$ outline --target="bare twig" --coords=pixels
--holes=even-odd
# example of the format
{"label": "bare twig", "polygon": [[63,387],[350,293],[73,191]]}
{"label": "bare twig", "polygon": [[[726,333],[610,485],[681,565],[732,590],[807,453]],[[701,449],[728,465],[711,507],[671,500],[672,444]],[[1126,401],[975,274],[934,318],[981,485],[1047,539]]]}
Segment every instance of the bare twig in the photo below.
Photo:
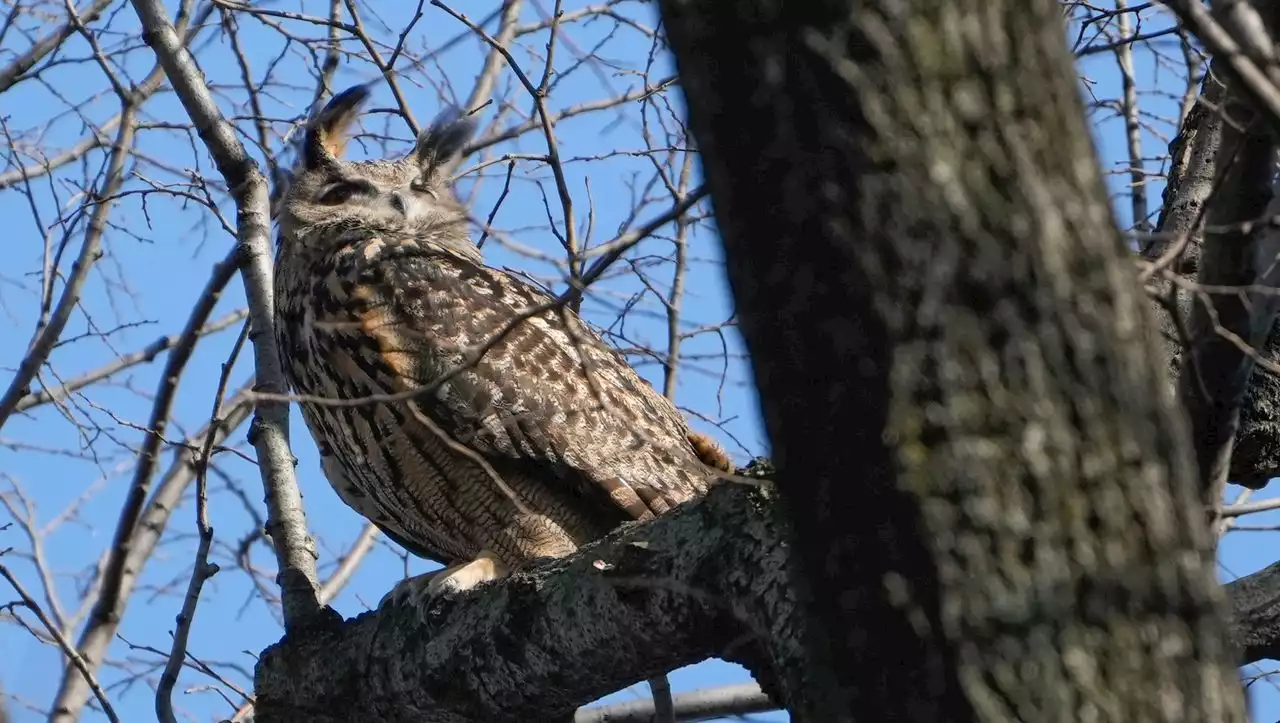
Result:
{"label": "bare twig", "polygon": [[1247,91],[1270,117],[1272,125],[1280,124],[1280,90],[1263,69],[1268,66],[1265,59],[1257,59],[1255,47],[1242,48],[1235,38],[1212,17],[1208,8],[1197,0],[1168,0],[1165,4],[1176,12],[1181,20],[1205,45],[1216,58],[1221,58],[1239,77]]}
{"label": "bare twig", "polygon": [[[162,477],[127,543],[110,549],[102,566],[103,570],[119,570],[120,582],[112,587],[115,600],[103,600],[102,585],[99,581],[95,607],[114,610],[114,615],[103,617],[91,616],[77,643],[77,647],[90,669],[95,669],[103,662],[109,645],[114,637],[143,568],[155,549],[170,519],[195,475],[195,456],[184,446]],[[53,707],[56,721],[68,723],[77,719],[88,694],[81,677],[69,670],[64,673]],[[229,398],[224,405],[227,412],[213,439],[219,445],[248,418],[252,405],[248,398],[250,381]],[[206,426],[189,437],[193,445],[206,441],[211,430]]]}
{"label": "bare twig", "polygon": [[195,560],[187,591],[173,636],[172,647],[156,692],[156,712],[162,723],[176,723],[172,702],[172,693],[186,655],[187,643],[204,583],[218,572],[218,565],[209,562],[208,557],[213,538],[213,529],[209,521],[207,503],[207,475],[215,439],[222,423],[220,413],[230,374],[246,338],[248,329],[246,325],[237,339],[227,361],[223,363],[202,450],[196,461],[196,523],[199,541]]}
{"label": "bare twig", "polygon": [[24,74],[51,53],[58,49],[62,44],[76,29],[77,23],[90,23],[112,4],[115,0],[94,0],[92,4],[83,10],[73,12],[79,16],[77,21],[69,21],[35,42],[24,52],[12,60],[0,70],[0,93],[4,92],[22,79]]}
{"label": "bare twig", "polygon": [[1131,201],[1133,230],[1140,232],[1149,230],[1146,184],[1145,162],[1142,154],[1141,129],[1139,118],[1138,90],[1133,68],[1133,45],[1138,39],[1131,30],[1129,13],[1124,11],[1128,8],[1128,0],[1116,0],[1117,22],[1119,38],[1115,52],[1117,63],[1121,74],[1123,94],[1121,104],[1122,114],[1125,124],[1131,184]]}
{"label": "bare twig", "polygon": [[106,176],[96,195],[97,201],[78,256],[73,264],[62,293],[47,322],[37,328],[32,342],[17,371],[0,401],[0,429],[16,409],[20,400],[27,394],[30,383],[56,343],[79,300],[82,288],[92,267],[102,257],[101,245],[113,199],[122,184],[126,163],[132,148],[136,126],[135,110],[132,98],[122,98],[124,111],[111,153]]}
{"label": "bare twig", "polygon": [[1280,498],[1276,498],[1257,502],[1247,503],[1239,503],[1223,507],[1219,515],[1224,518],[1235,518],[1251,514],[1280,509]]}
{"label": "bare twig", "polygon": [[[440,0],[431,0],[432,5],[441,9],[465,25],[505,59],[509,68],[534,101],[536,114],[541,126],[548,151],[549,165],[554,178],[563,214],[563,243],[570,260],[570,279],[576,286],[580,273],[579,245],[574,221],[573,202],[560,158],[554,127],[555,117],[548,112],[545,100],[546,91],[545,80],[549,78],[551,53],[548,53],[548,63],[542,86],[534,86],[509,51],[500,40],[495,39],[461,13],[454,10]],[[576,297],[567,303],[574,304]]]}
{"label": "bare twig", "polygon": [[[47,389],[26,396],[18,403],[16,411],[23,412],[41,405],[62,400],[77,391],[98,382],[108,379],[118,373],[137,365],[151,362],[162,353],[175,348],[183,341],[184,336],[180,333],[161,337],[139,350],[119,357],[109,364],[66,381],[55,387]],[[201,337],[211,335],[245,319],[247,315],[247,309],[241,309],[208,323],[197,331],[197,336]]]}
{"label": "bare twig", "polygon": [[57,644],[61,651],[77,670],[102,707],[104,713],[112,723],[119,723],[119,719],[105,692],[97,680],[91,668],[84,659],[62,634],[61,630],[53,623],[12,573],[4,566],[0,564],[0,576],[4,577],[18,594],[24,606],[31,610]]}

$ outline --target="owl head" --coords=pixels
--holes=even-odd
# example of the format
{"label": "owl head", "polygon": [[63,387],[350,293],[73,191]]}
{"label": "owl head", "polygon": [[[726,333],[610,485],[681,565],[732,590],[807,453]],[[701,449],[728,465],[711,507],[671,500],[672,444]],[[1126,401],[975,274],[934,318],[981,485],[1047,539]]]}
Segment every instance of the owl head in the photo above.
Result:
{"label": "owl head", "polygon": [[465,236],[465,212],[453,192],[447,173],[475,132],[477,123],[455,108],[447,108],[423,132],[407,155],[401,158],[351,162],[343,158],[352,127],[370,93],[368,85],[358,85],[334,96],[306,127],[297,165],[289,175],[278,206],[282,243],[308,243],[356,231],[429,239],[433,238]]}

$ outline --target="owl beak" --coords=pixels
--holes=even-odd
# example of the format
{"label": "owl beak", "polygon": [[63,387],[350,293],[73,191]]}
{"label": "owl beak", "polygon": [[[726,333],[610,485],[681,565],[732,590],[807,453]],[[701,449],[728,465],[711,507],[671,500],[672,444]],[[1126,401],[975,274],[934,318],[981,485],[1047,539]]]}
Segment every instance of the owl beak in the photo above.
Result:
{"label": "owl beak", "polygon": [[308,167],[313,168],[329,161],[335,161],[343,156],[349,137],[349,131],[364,104],[371,95],[372,82],[351,87],[334,96],[315,117],[308,126],[305,143],[305,159]]}

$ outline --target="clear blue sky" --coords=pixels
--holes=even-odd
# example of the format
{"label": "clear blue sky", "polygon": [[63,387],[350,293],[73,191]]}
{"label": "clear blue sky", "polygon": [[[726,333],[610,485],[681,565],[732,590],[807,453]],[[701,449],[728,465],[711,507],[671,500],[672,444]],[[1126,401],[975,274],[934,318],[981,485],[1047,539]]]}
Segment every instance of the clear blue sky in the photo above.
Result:
{"label": "clear blue sky", "polygon": [[[52,406],[11,421],[0,434],[0,492],[16,481],[36,504],[36,516],[45,525],[77,498],[86,497],[77,518],[50,535],[44,547],[66,605],[79,597],[75,574],[90,568],[107,547],[132,469],[130,449],[141,437],[129,424],[144,424],[162,360],[133,370],[126,385],[94,387],[75,400],[76,413],[102,427],[87,440]],[[149,323],[112,333],[108,344],[92,338],[57,349],[52,361],[59,377],[68,378],[179,329],[211,268],[233,242],[198,208],[158,195],[123,199],[114,217],[123,227],[107,234],[108,255],[89,284],[84,303],[98,329],[143,320]],[[229,555],[256,527],[247,506],[264,515],[257,469],[229,454],[218,458],[226,477],[212,480],[211,514],[222,572],[207,584],[189,648],[200,659],[239,666],[244,674],[222,671],[249,688],[254,654],[280,637],[280,625]],[[716,432],[740,461],[767,452],[747,371],[739,358],[729,359],[726,384],[721,385],[722,339],[732,354],[742,350],[735,334],[696,336],[681,349],[693,366],[682,372],[677,401],[686,408],[722,421],[741,445]],[[23,195],[0,192],[0,211],[9,222],[8,262],[0,270],[0,364],[12,369],[30,337],[42,239]],[[166,650],[180,598],[154,593],[159,587],[186,584],[194,546],[194,516],[190,499],[174,516],[163,544],[143,572],[144,588],[131,602],[119,632],[129,643]],[[29,81],[3,96],[9,127],[26,129],[56,114],[62,119],[45,135],[48,146],[63,147],[82,136],[80,121],[66,107],[103,92],[103,76],[95,67],[81,64],[50,72],[47,86]],[[589,182],[594,216],[591,242],[611,239],[629,214],[636,185],[646,182],[654,166],[640,154],[566,164],[580,225],[585,225]],[[311,528],[320,543],[322,575],[359,533],[362,521],[339,501],[320,474],[314,447],[295,410],[292,437]],[[642,34],[622,29],[598,50],[604,61],[572,72],[551,94],[554,108],[605,98],[637,86],[651,47]],[[303,112],[311,92],[306,55],[257,22],[243,16],[239,24],[256,80],[273,61],[279,65],[273,77],[299,86],[267,99],[267,115],[291,119]],[[8,692],[38,706],[50,700],[61,664],[59,654],[13,626],[0,626],[0,680]],[[644,149],[638,105],[563,121],[558,130],[561,156],[573,158]],[[494,224],[513,233],[522,245],[557,254],[536,180],[541,180],[556,220],[560,219],[547,169],[524,163]],[[458,98],[465,98],[483,55],[479,44],[467,40],[422,69],[405,68],[400,78],[416,118],[424,124],[440,107],[434,84],[451,77]],[[719,324],[730,314],[714,234],[701,232],[691,243],[684,326],[690,328]],[[200,344],[179,391],[170,438],[193,431],[207,418],[219,371],[235,335],[235,327]],[[381,543],[333,606],[352,617],[372,605],[404,572],[394,547]],[[152,159],[218,177],[197,139],[165,130],[146,130],[140,146]],[[1223,579],[1254,571],[1280,557],[1273,535],[1246,532],[1229,535],[1223,546]],[[213,82],[232,84],[218,99],[224,113],[244,113],[243,96],[225,39],[208,32],[197,56]],[[210,682],[188,671],[179,683],[179,704],[201,722],[229,716],[231,709],[207,687]],[[660,308],[650,295],[627,317],[626,338],[664,349],[665,331]],[[671,674],[676,691],[741,681],[747,676],[739,667],[712,661]],[[587,307],[589,318],[609,325],[616,307],[641,288],[631,277],[610,281]],[[603,43],[611,24],[573,25],[567,36],[577,47],[559,49],[557,67],[563,74],[576,66],[579,53]],[[429,7],[410,44],[436,48],[462,30],[447,14]],[[125,721],[153,719],[152,692],[141,682],[126,690],[112,689],[114,702]],[[1119,97],[1113,57],[1100,54],[1084,65],[1100,97]],[[554,270],[490,241],[485,250],[489,262],[547,275]],[[103,683],[118,683],[156,660],[120,641],[114,655],[134,661],[131,668],[103,670]],[[504,166],[491,167],[477,190],[475,210],[486,215],[499,194]],[[1100,149],[1106,168],[1125,155],[1117,122],[1100,126]],[[1280,718],[1280,697],[1264,683],[1254,687],[1257,721]],[[166,94],[149,103],[147,121],[179,121],[185,117],[175,98]],[[131,8],[124,6],[102,43],[111,48],[137,27]],[[153,59],[136,35],[125,66],[139,79]],[[1155,77],[1149,55],[1138,54],[1140,84],[1167,90],[1177,79]],[[47,180],[35,195],[46,228],[58,214]],[[343,64],[337,87],[374,77],[368,64]],[[378,8],[388,26],[401,28],[413,7],[387,3]],[[544,149],[538,134],[529,134],[500,150],[540,154]],[[244,304],[239,279],[231,283],[215,317]],[[86,115],[99,120],[117,112],[110,94],[91,105]],[[672,244],[654,238],[631,257],[666,256]],[[507,74],[498,91],[528,109],[526,97]],[[408,130],[397,120],[365,125],[406,140]],[[32,591],[39,588],[28,564],[6,557]],[[0,547],[27,548],[26,540],[13,529],[0,534]],[[542,62],[519,50],[515,57],[536,80]],[[138,171],[148,179],[172,182],[173,176],[149,163]],[[253,547],[254,563],[271,568],[271,553],[260,543]],[[286,25],[305,37],[322,37],[322,30],[300,22]],[[85,333],[89,321],[78,313],[68,327],[68,336]],[[247,353],[234,370],[233,382],[245,379],[252,366]],[[310,1],[287,6],[320,15],[328,4]],[[653,79],[671,74],[669,59],[658,55]],[[391,94],[380,86],[370,107],[391,106]],[[651,272],[660,285],[669,282],[670,266],[657,265]],[[660,386],[660,367],[640,364],[641,372]],[[41,718],[11,703],[16,722]],[[1163,153],[1167,141],[1145,138],[1151,155]],[[652,27],[650,7],[626,12]],[[75,451],[75,455],[32,451],[14,444]],[[75,168],[54,186],[65,199]],[[84,55],[85,43],[72,41],[68,57]],[[642,684],[610,698],[648,694]],[[656,203],[638,215],[641,221],[664,210]],[[430,564],[412,559],[410,572],[426,571]],[[755,717],[757,721],[786,721],[782,713]],[[1128,178],[1114,175],[1110,182],[1118,190]],[[245,448],[243,427],[231,440]],[[526,23],[539,17],[534,9],[525,9]]]}

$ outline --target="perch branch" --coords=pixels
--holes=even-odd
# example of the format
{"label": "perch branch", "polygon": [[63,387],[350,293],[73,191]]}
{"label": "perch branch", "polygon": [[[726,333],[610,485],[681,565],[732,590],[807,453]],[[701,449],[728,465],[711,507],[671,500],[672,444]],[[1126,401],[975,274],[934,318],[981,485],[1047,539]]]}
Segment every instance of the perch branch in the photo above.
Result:
{"label": "perch branch", "polygon": [[[421,612],[411,606],[393,606],[301,635],[290,634],[262,654],[256,672],[256,715],[259,723],[297,720],[440,723],[466,721],[571,720],[575,709],[610,692],[716,655],[745,664],[774,698],[786,698],[782,691],[801,689],[803,672],[787,665],[799,659],[799,637],[803,622],[794,615],[786,544],[782,544],[780,515],[768,492],[744,485],[720,484],[703,500],[688,504],[650,523],[630,524],[573,555],[436,603]],[[796,680],[778,681],[773,670]]]}

